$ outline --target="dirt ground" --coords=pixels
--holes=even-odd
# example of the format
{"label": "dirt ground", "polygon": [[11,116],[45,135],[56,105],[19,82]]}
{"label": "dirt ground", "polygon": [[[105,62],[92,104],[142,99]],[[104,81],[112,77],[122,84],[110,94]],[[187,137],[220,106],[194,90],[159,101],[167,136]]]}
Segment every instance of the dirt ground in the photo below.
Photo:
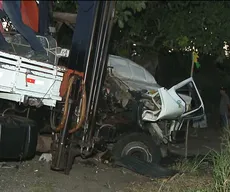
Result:
{"label": "dirt ground", "polygon": [[[197,135],[196,133],[195,135],[193,130],[189,132],[188,143],[188,155],[206,155],[210,150],[214,150],[218,151],[220,149],[220,145],[221,139],[220,140],[221,135],[221,131],[216,129],[210,128],[203,128],[196,131]],[[185,145],[183,144],[173,144],[173,145],[169,147],[171,152],[184,156],[185,154]]]}
{"label": "dirt ground", "polygon": [[[36,156],[32,161],[28,161],[20,164],[18,169],[16,168],[1,168],[0,179],[0,191],[3,192],[77,192],[89,192],[93,191],[108,192],[123,191],[129,185],[134,182],[145,181],[149,181],[149,179],[138,175],[131,172],[122,168],[113,168],[104,164],[91,160],[86,161],[77,163],[74,165],[70,175],[65,175],[61,173],[57,172],[51,171],[48,163],[44,162],[39,162]],[[16,163],[12,163],[10,164],[16,165]]]}
{"label": "dirt ground", "polygon": [[[128,186],[133,185],[133,183],[147,183],[152,181],[148,178],[141,176],[122,168],[113,168],[107,165],[91,160],[76,163],[73,168],[69,176],[56,172],[50,170],[48,163],[38,161],[37,155],[33,160],[21,163],[18,168],[0,168],[0,191],[3,192],[77,192],[89,192],[94,191],[105,192],[126,191]],[[189,136],[189,146],[188,144],[189,154],[195,155],[199,153],[204,154],[208,152],[209,148],[218,149],[220,141],[216,131],[204,129],[199,131],[197,137]],[[171,150],[182,155],[184,154],[184,146],[180,144],[181,145],[174,145]],[[17,163],[12,163],[13,165],[17,165]]]}

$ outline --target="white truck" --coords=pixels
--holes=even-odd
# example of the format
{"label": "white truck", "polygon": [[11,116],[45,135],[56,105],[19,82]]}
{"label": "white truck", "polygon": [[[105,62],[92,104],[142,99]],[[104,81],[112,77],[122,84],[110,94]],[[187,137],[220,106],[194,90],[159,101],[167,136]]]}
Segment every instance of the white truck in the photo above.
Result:
{"label": "white truck", "polygon": [[[28,59],[24,57],[4,52],[0,52],[0,98],[26,104],[30,106],[34,106],[38,107],[42,105],[53,107],[55,107],[57,101],[61,101],[62,99],[59,92],[64,73],[66,68],[57,66],[58,60],[61,56],[65,57],[68,56],[68,50],[58,47],[55,39],[46,37],[38,36],[38,37],[43,44],[47,51],[50,60],[49,61],[50,63],[41,62],[33,60]],[[21,36],[17,34],[9,40],[11,44],[17,53],[21,51],[31,51],[31,50],[27,43]]]}
{"label": "white truck", "polygon": [[[166,144],[175,140],[176,134],[182,127],[184,120],[204,116],[204,105],[198,90],[193,79],[189,78],[174,86],[168,90],[158,85],[155,79],[149,72],[139,65],[128,59],[113,55],[109,55],[107,79],[105,86],[111,87],[107,83],[112,83],[116,87],[114,95],[117,101],[125,108],[129,101],[133,99],[132,92],[140,92],[142,96],[138,101],[142,106],[139,110],[141,122],[149,125],[148,130],[153,137],[157,136],[160,143]],[[43,37],[39,36],[40,40],[47,51],[49,58],[49,63],[40,62],[28,59],[24,57],[8,53],[0,52],[0,99],[12,101],[31,106],[39,107],[44,105],[55,109],[57,102],[63,99],[60,95],[60,89],[64,74],[67,69],[58,65],[58,59],[61,57],[68,57],[69,51],[58,47],[56,41],[52,38]],[[143,149],[142,152],[146,154],[146,159],[153,159],[148,155],[154,156],[151,152],[152,145],[146,146],[138,135],[134,139],[139,140],[136,144],[131,140],[119,140],[115,148],[118,149],[122,147],[122,150],[116,152],[118,156],[123,154],[127,155],[130,151]],[[30,47],[20,35],[16,35],[9,41],[18,53],[24,48],[31,51]],[[167,122],[167,126],[161,126],[162,122]]]}

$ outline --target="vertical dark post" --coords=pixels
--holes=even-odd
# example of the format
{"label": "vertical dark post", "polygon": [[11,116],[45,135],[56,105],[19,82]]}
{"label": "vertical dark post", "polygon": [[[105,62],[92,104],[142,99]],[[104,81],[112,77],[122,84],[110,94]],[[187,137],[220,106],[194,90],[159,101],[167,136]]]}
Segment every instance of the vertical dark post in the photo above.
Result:
{"label": "vertical dark post", "polygon": [[95,78],[91,80],[92,84],[91,85],[91,90],[92,95],[90,103],[90,105],[88,105],[88,109],[92,108],[91,109],[91,111],[89,109],[88,111],[89,118],[88,125],[89,128],[87,138],[87,142],[92,144],[92,137],[94,133],[96,124],[96,116],[97,110],[98,100],[100,93],[101,88],[104,82],[102,81],[103,77],[103,76],[106,72],[107,68],[108,52],[107,54],[112,29],[115,6],[116,2],[114,1],[111,2],[107,1],[102,1],[102,7],[100,23],[97,38],[97,45],[95,53],[95,61],[94,65],[96,66],[95,69]]}
{"label": "vertical dark post", "polygon": [[51,1],[39,1],[39,34],[42,35],[48,34],[49,30],[49,26],[50,20],[49,10],[51,3]]}
{"label": "vertical dark post", "polygon": [[89,59],[91,51],[92,44],[94,31],[95,27],[95,24],[97,20],[97,14],[99,1],[78,1],[79,6],[77,14],[76,23],[72,41],[72,46],[70,52],[69,60],[68,65],[69,68],[74,70],[83,71],[87,74],[87,67],[89,64]]}
{"label": "vertical dark post", "polygon": [[[108,43],[109,43],[113,20],[113,15],[115,7],[115,1],[78,1],[79,6],[77,16],[75,29],[72,41],[72,47],[70,51],[68,66],[69,68],[74,70],[83,71],[85,74],[84,80],[86,85],[87,99],[87,107],[84,130],[85,136],[84,134],[83,144],[82,149],[85,148],[89,149],[91,144],[91,139],[95,129],[95,119],[97,108],[97,102],[99,95],[101,87],[102,81],[102,75],[106,72]],[[90,151],[85,152],[90,154]]]}
{"label": "vertical dark post", "polygon": [[[101,86],[103,83],[103,75],[106,70],[108,53],[107,53],[110,36],[112,27],[115,4],[115,1],[89,1],[85,0],[83,1],[78,1],[78,9],[75,29],[72,40],[72,46],[70,52],[68,63],[68,68],[79,71],[84,72],[84,82],[86,87],[87,103],[85,118],[84,131],[82,139],[80,143],[81,149],[81,155],[86,156],[90,155],[93,150],[93,146],[92,137],[95,131],[95,127],[97,108],[98,99],[100,92]],[[76,146],[70,144],[68,150],[67,164],[65,173],[68,173],[71,168],[70,165],[75,154]],[[76,98],[73,98],[73,103],[72,108],[75,109],[74,107],[80,103],[76,103]],[[75,87],[73,87],[73,91],[78,91],[79,85],[75,85]],[[68,118],[69,123],[71,123],[71,114]],[[77,141],[75,140],[74,142],[69,140],[69,141],[73,143]]]}
{"label": "vertical dark post", "polygon": [[62,155],[66,153],[66,147],[65,149],[66,141],[65,143],[68,129],[68,119],[70,115],[70,111],[72,103],[72,102],[71,98],[69,101],[67,115],[67,119],[65,123],[64,128],[61,133],[60,141],[59,142],[59,146],[56,153],[55,161],[52,161],[51,168],[52,169],[57,171],[61,171],[65,169],[65,162],[66,160],[64,155]]}

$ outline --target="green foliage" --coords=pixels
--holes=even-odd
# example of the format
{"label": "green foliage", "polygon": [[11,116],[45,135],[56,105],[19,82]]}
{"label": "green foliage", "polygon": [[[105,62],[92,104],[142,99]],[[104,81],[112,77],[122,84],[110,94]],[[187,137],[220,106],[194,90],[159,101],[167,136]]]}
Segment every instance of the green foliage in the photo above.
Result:
{"label": "green foliage", "polygon": [[[186,46],[191,48],[195,46],[201,53],[217,55],[220,62],[223,58],[223,49],[224,41],[230,42],[230,33],[227,32],[230,30],[230,11],[229,13],[230,3],[227,1],[216,1],[212,2],[208,1],[117,1],[115,16],[115,25],[114,27],[120,35],[116,35],[112,36],[112,41],[115,42],[116,52],[119,49],[127,49],[127,48],[127,44],[137,43],[136,51],[140,52],[157,52],[162,49],[183,50]],[[67,12],[77,12],[77,6],[76,1],[67,0],[69,1],[60,1],[55,3],[55,10]],[[131,52],[129,50],[125,52]]]}
{"label": "green foliage", "polygon": [[[140,12],[146,8],[146,1],[117,1],[116,7],[115,22],[116,23],[118,24],[120,28],[124,28],[126,21],[127,23],[132,16],[133,18],[133,15],[139,12]],[[77,1],[75,0],[64,0],[62,1],[56,1],[54,5],[54,9],[55,11],[70,12],[77,12]]]}
{"label": "green foliage", "polygon": [[198,173],[203,165],[205,165],[205,162],[207,158],[210,154],[211,153],[207,153],[203,158],[198,158],[200,157],[196,156],[197,157],[191,160],[186,159],[182,160],[180,160],[173,165],[172,168],[172,169],[180,171],[183,171],[183,173]]}
{"label": "green foliage", "polygon": [[[230,25],[224,27],[225,29],[224,31],[223,28],[229,18],[224,18],[230,16],[226,9],[228,10],[226,6],[227,5],[224,1],[216,2],[211,2],[205,1],[207,2],[191,2],[182,7],[179,11],[178,8],[176,13],[172,10],[168,12],[168,24],[169,30],[165,29],[167,33],[171,32],[170,36],[166,35],[166,39],[174,41],[175,43],[172,48],[177,49],[183,48],[184,44],[180,41],[176,41],[178,36],[185,36],[190,41],[187,41],[188,45],[197,47],[200,52],[217,54],[221,49],[222,51],[223,44],[225,40],[229,39],[229,35],[226,33],[226,29],[230,27]],[[184,42],[184,39],[181,40]],[[224,24],[222,25],[222,21]],[[226,22],[223,21],[226,20]]]}
{"label": "green foliage", "polygon": [[230,184],[229,180],[230,176],[230,161],[229,163],[230,155],[230,132],[229,128],[225,128],[224,132],[222,137],[221,148],[220,152],[214,151],[211,157],[213,165],[213,171],[214,187],[216,192],[225,192],[230,191]]}
{"label": "green foliage", "polygon": [[183,50],[186,46],[191,48],[194,46],[201,52],[207,54],[212,54],[217,55],[220,61],[223,57],[223,49],[224,41],[229,41],[230,35],[227,31],[230,31],[230,21],[229,2],[223,1],[217,1],[213,2],[207,1],[153,1],[146,1],[146,9],[144,9],[138,14],[133,14],[126,23],[128,24],[124,27],[124,22],[120,27],[125,28],[122,32],[124,35],[127,42],[139,44],[139,50],[144,51],[149,50],[158,51],[164,49]]}
{"label": "green foliage", "polygon": [[179,36],[176,40],[176,42],[179,46],[180,47],[184,48],[185,47],[189,46],[189,40],[187,36]]}
{"label": "green foliage", "polygon": [[75,0],[63,0],[59,1],[55,1],[54,6],[54,11],[66,12],[71,13],[76,13],[77,11],[77,1]]}
{"label": "green foliage", "polygon": [[124,28],[125,24],[126,23],[128,22],[130,18],[131,18],[138,12],[140,12],[146,8],[146,1],[117,1],[116,7],[115,22],[116,23],[117,23],[120,28]]}

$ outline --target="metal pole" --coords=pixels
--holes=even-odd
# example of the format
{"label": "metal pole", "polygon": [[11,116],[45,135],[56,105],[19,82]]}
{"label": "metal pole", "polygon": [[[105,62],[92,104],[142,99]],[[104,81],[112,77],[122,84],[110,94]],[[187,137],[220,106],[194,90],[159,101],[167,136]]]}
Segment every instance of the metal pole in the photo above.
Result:
{"label": "metal pole", "polygon": [[103,73],[106,69],[108,56],[107,54],[109,42],[111,34],[111,32],[113,24],[114,11],[115,5],[115,1],[109,4],[109,12],[108,14],[109,18],[107,18],[106,26],[105,27],[105,31],[107,32],[103,39],[103,45],[102,43],[103,51],[101,51],[100,61],[98,62],[102,63],[101,73],[99,75],[98,80],[98,82],[99,80],[96,94],[95,98],[96,97],[93,110],[92,121],[90,126],[93,126],[90,128],[89,139],[90,141],[92,138],[93,130],[95,126],[95,118],[97,109],[98,101],[98,97],[99,97],[102,84],[102,81]]}
{"label": "metal pole", "polygon": [[92,105],[95,96],[95,92],[97,88],[97,83],[96,85],[95,80],[97,80],[97,73],[99,69],[98,68],[100,67],[100,63],[98,61],[102,42],[103,34],[103,25],[105,21],[106,11],[107,10],[106,3],[108,2],[104,1],[101,1],[103,2],[104,12],[102,15],[101,22],[99,24],[100,26],[99,36],[97,40],[96,48],[95,52],[94,63],[92,75],[90,89],[90,91],[88,95],[88,104],[86,112],[86,122],[88,122],[88,120],[90,113],[92,109],[91,103]]}
{"label": "metal pole", "polygon": [[227,130],[229,128],[228,117],[226,113],[225,112],[226,125],[227,127],[226,126]]}
{"label": "metal pole", "polygon": [[65,151],[65,144],[66,136],[68,129],[68,120],[70,112],[71,106],[73,101],[70,99],[69,99],[67,115],[67,118],[65,122],[64,128],[61,133],[61,137],[59,143],[58,149],[56,150],[59,150],[55,153],[57,153],[54,161],[56,162],[51,165],[51,169],[58,171],[64,170],[64,164],[65,166],[64,162],[65,160],[63,154],[65,154],[64,149]]}
{"label": "metal pole", "polygon": [[44,35],[48,33],[49,31],[50,18],[49,17],[50,1],[39,1],[39,6],[38,4],[39,10],[39,33],[40,35]]}
{"label": "metal pole", "polygon": [[[190,122],[191,121],[187,120],[186,131],[185,146],[185,157],[187,160],[188,152],[188,138],[189,126]],[[193,77],[194,67],[194,62],[193,51],[192,53],[192,63],[191,67],[190,76]],[[191,97],[191,92],[189,94]]]}
{"label": "metal pole", "polygon": [[191,69],[190,76],[193,77],[194,67],[194,62],[193,51],[192,53],[192,62]]}

